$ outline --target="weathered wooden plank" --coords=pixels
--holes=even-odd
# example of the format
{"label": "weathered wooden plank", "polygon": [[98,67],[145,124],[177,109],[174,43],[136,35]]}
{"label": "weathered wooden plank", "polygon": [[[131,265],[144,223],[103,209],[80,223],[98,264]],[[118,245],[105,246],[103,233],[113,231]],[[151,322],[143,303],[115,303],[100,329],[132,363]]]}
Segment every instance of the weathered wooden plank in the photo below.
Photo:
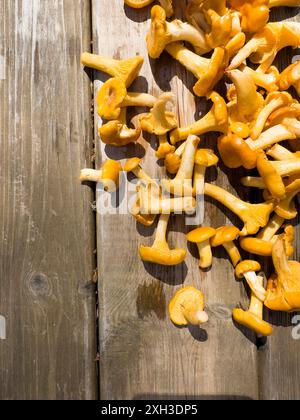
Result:
{"label": "weathered wooden plank", "polygon": [[[271,312],[267,313],[269,322],[274,325],[274,335],[267,340],[266,344],[259,349],[260,398],[270,400],[287,399],[285,400],[300,399],[300,342],[299,331],[295,329],[296,326],[293,321],[299,324],[299,317],[295,318],[298,314],[289,314]],[[300,22],[299,9],[280,8],[282,9],[274,9],[272,16],[273,21],[288,19]],[[280,54],[276,63],[279,68],[283,69],[292,62],[293,57],[298,56],[299,60],[299,50],[285,49]],[[295,252],[292,259],[300,261],[300,242],[299,227],[298,225],[296,236]],[[291,223],[299,225],[299,218]]]}
{"label": "weathered wooden plank", "polygon": [[0,194],[1,199],[0,222],[0,314],[6,321],[6,334],[0,334],[0,399],[94,399],[97,395],[96,375],[95,308],[94,285],[91,281],[94,267],[94,227],[91,206],[93,195],[89,187],[82,187],[78,181],[80,169],[91,164],[92,136],[90,118],[90,93],[89,82],[80,65],[80,52],[90,47],[90,3],[83,0],[21,1],[2,0],[0,4],[0,66],[2,62],[0,86],[0,131],[1,135]]}
{"label": "weathered wooden plank", "polygon": [[[248,304],[243,285],[236,283],[231,265],[221,250],[217,251],[212,272],[200,273],[196,259],[190,254],[186,263],[176,268],[167,269],[142,264],[138,256],[138,244],[152,244],[152,231],[137,226],[129,215],[104,215],[98,214],[98,247],[100,318],[101,399],[161,398],[258,398],[257,357],[255,335],[246,335],[232,324],[231,309],[241,302]],[[194,79],[166,55],[156,62],[149,62],[146,50],[145,39],[150,9],[135,11],[123,7],[123,0],[116,0],[112,3],[105,0],[93,0],[93,16],[94,52],[121,58],[125,58],[139,54],[146,57],[142,75],[132,89],[148,91],[155,94],[171,89],[177,96],[180,121],[182,125],[194,121],[194,114],[208,109],[210,105],[195,99],[190,92]],[[172,295],[183,283],[196,285],[206,293],[210,322],[204,330],[178,329],[173,326],[167,317],[167,307]],[[140,141],[145,151],[139,146],[115,150],[97,143],[98,151],[97,155],[98,163],[107,157],[124,159],[137,153],[145,157],[143,165],[153,177],[163,172],[156,162],[153,149],[147,141]],[[184,235],[186,231],[183,218],[178,217],[173,221],[169,235],[171,246],[186,246]],[[216,227],[229,223],[229,219],[212,203],[207,201],[205,223]],[[219,171],[217,183],[234,192],[225,173]],[[215,138],[211,136],[202,144],[215,146]],[[207,178],[211,181],[217,177],[213,170]],[[181,16],[180,6],[178,1],[177,16]],[[100,86],[96,82],[95,92]],[[96,126],[100,123],[96,117]]]}

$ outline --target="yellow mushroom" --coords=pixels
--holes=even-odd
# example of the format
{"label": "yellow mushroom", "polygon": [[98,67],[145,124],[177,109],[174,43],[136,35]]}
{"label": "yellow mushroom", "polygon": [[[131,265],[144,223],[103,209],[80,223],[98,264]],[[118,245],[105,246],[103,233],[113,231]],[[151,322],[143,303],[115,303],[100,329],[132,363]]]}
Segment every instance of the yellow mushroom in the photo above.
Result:
{"label": "yellow mushroom", "polygon": [[271,66],[267,71],[266,73],[261,73],[263,72],[256,71],[249,67],[243,64],[240,68],[241,71],[246,74],[252,77],[253,80],[256,85],[263,88],[264,89],[268,92],[273,92],[278,90],[278,86],[280,75],[279,71],[278,70],[275,66]]}
{"label": "yellow mushroom", "polygon": [[140,122],[142,130],[147,132],[158,136],[162,136],[178,126],[177,118],[173,112],[167,110],[168,103],[175,104],[175,96],[171,93],[163,93],[156,102],[154,106],[150,111],[150,113],[141,115],[140,118]]}
{"label": "yellow mushroom", "polygon": [[298,157],[300,157],[300,154],[296,153],[293,153],[289,150],[283,146],[279,144],[275,144],[272,148],[267,151],[267,154],[273,158],[273,159],[281,161],[284,160],[294,159]]}
{"label": "yellow mushroom", "polygon": [[94,54],[87,53],[83,53],[81,57],[81,63],[85,66],[108,74],[121,80],[125,83],[126,87],[129,87],[137,77],[142,67],[144,62],[143,58],[139,56],[125,60],[115,60],[115,59]]}
{"label": "yellow mushroom", "polygon": [[189,71],[195,76],[198,80],[193,89],[195,95],[200,97],[209,95],[213,91],[214,87],[221,79],[224,73],[226,66],[226,58],[225,49],[220,47],[215,49],[210,59],[202,57],[186,48],[182,42],[175,42],[174,43],[168,44],[165,49],[174,59],[178,61]]}
{"label": "yellow mushroom", "polygon": [[121,79],[113,78],[105,82],[99,91],[97,99],[98,111],[98,115],[102,118],[106,120],[117,120],[119,117],[121,112],[121,108],[128,107],[147,107],[152,108],[157,100],[154,96],[145,93],[127,92],[126,85]]}
{"label": "yellow mushroom", "polygon": [[147,35],[147,45],[149,56],[154,59],[158,59],[167,45],[173,42],[182,41],[187,41],[193,46],[197,54],[201,55],[207,53],[210,49],[207,44],[204,33],[202,31],[198,30],[191,25],[175,19],[173,22],[167,22],[167,18],[165,10],[159,6],[154,6],[151,11],[151,27]]}
{"label": "yellow mushroom", "polygon": [[284,238],[279,236],[273,247],[272,257],[276,273],[268,280],[267,295],[265,301],[265,306],[272,310],[277,311],[292,312],[300,310],[300,263],[295,261],[289,261],[287,256]]}
{"label": "yellow mushroom", "polygon": [[161,214],[158,224],[155,239],[153,246],[151,247],[140,246],[139,253],[140,251],[140,256],[143,261],[162,265],[167,266],[172,266],[177,265],[183,262],[186,256],[186,250],[180,248],[172,250],[170,249],[166,239],[167,229],[169,221],[170,215]]}
{"label": "yellow mushroom", "polygon": [[262,189],[262,190],[266,188],[266,186],[262,178],[258,177],[248,176],[244,177],[240,180],[240,181],[243,186],[247,187],[251,187],[255,188]]}
{"label": "yellow mushroom", "polygon": [[255,151],[260,150],[264,150],[272,146],[277,143],[287,140],[296,140],[296,134],[290,130],[290,128],[283,124],[279,124],[269,128],[265,131],[255,140],[249,138],[245,141],[251,149]]}
{"label": "yellow mushroom", "polygon": [[186,286],[178,291],[174,296],[169,305],[169,312],[170,318],[173,323],[178,326],[185,326],[189,325],[200,326],[208,321],[208,316],[204,309],[204,297],[203,293],[192,286]]}
{"label": "yellow mushroom", "polygon": [[284,223],[285,219],[275,214],[266,226],[261,230],[257,236],[257,239],[269,242],[271,241],[282,226]]}
{"label": "yellow mushroom", "polygon": [[128,6],[136,9],[140,9],[145,7],[148,6],[154,2],[154,0],[124,0],[124,4],[126,4]]}
{"label": "yellow mushroom", "polygon": [[283,200],[279,202],[275,208],[275,211],[277,215],[287,220],[291,220],[297,217],[298,213],[296,207],[295,208],[294,198],[299,194],[300,190],[300,179],[297,179],[297,180],[289,184],[286,188],[286,196]]}
{"label": "yellow mushroom", "polygon": [[263,29],[269,20],[269,9],[268,5],[270,0],[229,0],[229,5],[240,13],[241,17],[241,27],[244,32],[254,33],[258,32]]}
{"label": "yellow mushroom", "polygon": [[103,143],[114,146],[118,147],[122,147],[135,142],[138,140],[141,134],[141,128],[139,127],[132,129],[127,126],[126,117],[126,108],[122,108],[119,119],[117,120],[110,121],[102,126],[99,130],[99,135]]}
{"label": "yellow mushroom", "polygon": [[165,166],[168,173],[173,174],[177,174],[181,164],[181,160],[185,147],[185,142],[173,152],[166,155],[165,162]]}
{"label": "yellow mushroom", "polygon": [[205,133],[210,132],[217,132],[226,133],[228,129],[228,115],[227,108],[226,104],[224,100],[220,95],[214,92],[209,96],[213,103],[213,107],[203,118],[189,126],[176,129],[170,133],[170,138],[171,144],[175,144],[180,141],[184,140],[191,134],[199,136]]}
{"label": "yellow mushroom", "polygon": [[209,196],[222,204],[230,210],[235,214],[243,221],[245,225],[243,229],[239,235],[244,236],[252,235],[257,233],[260,227],[265,227],[269,220],[270,215],[274,209],[274,202],[271,201],[260,204],[251,204],[243,201],[231,194],[227,191],[221,188],[211,184],[205,183],[205,195]]}
{"label": "yellow mushroom", "polygon": [[158,159],[162,159],[166,158],[167,155],[172,154],[175,152],[175,146],[170,145],[167,134],[160,136],[159,137],[159,145],[158,149],[155,154]]}
{"label": "yellow mushroom", "polygon": [[212,266],[212,253],[211,249],[210,240],[216,233],[216,230],[210,227],[205,227],[203,226],[192,231],[187,234],[187,239],[188,241],[197,245],[199,252],[200,259],[199,261],[199,265],[202,269],[206,269]]}
{"label": "yellow mushroom", "polygon": [[242,258],[238,249],[234,242],[238,237],[240,233],[239,229],[233,226],[226,226],[217,229],[215,236],[211,238],[211,246],[216,247],[223,246],[228,254],[235,268]]}
{"label": "yellow mushroom", "polygon": [[195,159],[194,180],[193,184],[194,188],[194,194],[196,197],[201,196],[204,194],[205,177],[207,168],[218,165],[219,159],[214,153],[212,149],[198,149],[195,155]]}
{"label": "yellow mushroom", "polygon": [[265,301],[267,293],[260,281],[256,273],[257,272],[261,271],[261,266],[258,262],[251,260],[245,260],[238,264],[235,270],[236,276],[241,279],[244,277],[246,280],[251,290],[257,299],[263,302]]}
{"label": "yellow mushroom", "polygon": [[195,156],[199,142],[200,142],[200,138],[193,135],[190,135],[187,139],[182,158],[180,166],[176,176],[174,179],[164,179],[161,181],[161,185],[164,190],[174,195],[181,196],[193,196],[193,176],[195,161]]}
{"label": "yellow mushroom", "polygon": [[296,7],[300,6],[300,1],[298,0],[269,0],[269,6],[270,8],[277,7],[285,7],[283,6],[292,7]]}
{"label": "yellow mushroom", "polygon": [[292,85],[296,90],[299,97],[300,93],[300,61],[296,61],[296,62],[287,67],[280,75],[279,82],[279,86],[280,90],[286,90],[290,88]]}
{"label": "yellow mushroom", "polygon": [[242,249],[252,254],[263,256],[267,257],[272,255],[272,249],[273,245],[271,241],[263,240],[258,238],[252,237],[246,237],[240,239],[240,245]]}
{"label": "yellow mushroom", "polygon": [[196,205],[196,200],[192,197],[183,197],[169,198],[161,195],[161,191],[156,184],[152,182],[145,185],[140,185],[138,190],[140,202],[140,209],[141,214],[150,214],[154,215],[161,214],[169,214],[173,213],[180,214],[184,213],[191,214],[195,213]]}
{"label": "yellow mushroom", "polygon": [[285,197],[286,193],[286,189],[282,179],[280,175],[276,170],[263,151],[259,151],[257,161],[257,168],[262,178],[264,183],[269,191],[272,197],[276,199],[281,200]]}
{"label": "yellow mushroom", "polygon": [[[252,291],[249,310],[245,311],[239,308],[233,309],[233,318],[237,323],[246,327],[254,331],[257,335],[266,337],[273,335],[273,328],[270,324],[263,320],[263,310],[264,306],[262,301],[256,297]],[[261,276],[257,276],[257,284],[261,287],[263,287],[264,278]]]}
{"label": "yellow mushroom", "polygon": [[80,177],[81,182],[87,182],[85,181],[92,182],[100,183],[103,185],[103,189],[108,192],[115,192],[119,188],[120,176],[120,172],[122,171],[122,167],[120,163],[116,161],[112,160],[108,160],[101,166],[100,170],[86,169],[82,169]]}

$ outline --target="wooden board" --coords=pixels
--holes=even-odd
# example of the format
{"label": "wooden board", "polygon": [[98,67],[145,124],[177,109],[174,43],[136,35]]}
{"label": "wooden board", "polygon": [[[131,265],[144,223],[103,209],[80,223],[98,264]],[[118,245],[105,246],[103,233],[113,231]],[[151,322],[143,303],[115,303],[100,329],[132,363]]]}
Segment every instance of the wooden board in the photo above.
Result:
{"label": "wooden board", "polygon": [[1,68],[0,93],[1,102],[0,111],[0,157],[0,195],[1,199],[0,222],[0,303],[1,326],[0,345],[0,399],[93,399],[97,397],[96,368],[95,286],[92,282],[94,266],[94,229],[92,208],[93,194],[89,186],[81,186],[78,180],[80,169],[91,164],[92,139],[90,113],[90,95],[89,80],[82,70],[80,63],[80,52],[90,46],[90,13],[89,2],[82,0],[61,0],[43,1],[3,0],[0,4],[0,64]]}
{"label": "wooden board", "polygon": [[[163,268],[141,263],[138,254],[138,245],[153,243],[153,229],[140,228],[129,215],[98,215],[97,227],[100,313],[100,388],[101,399],[177,399],[194,398],[257,399],[259,394],[256,339],[252,334],[236,328],[231,320],[231,309],[241,302],[247,305],[248,301],[243,286],[235,281],[232,268],[223,251],[218,249],[212,272],[200,273],[196,258],[189,253],[186,263],[176,268]],[[190,91],[195,80],[166,54],[159,61],[149,62],[145,44],[150,8],[138,11],[125,8],[122,1],[93,0],[93,40],[94,52],[118,58],[125,58],[139,54],[146,58],[140,79],[131,88],[136,91],[147,91],[156,95],[163,91],[171,90],[177,95],[180,124],[184,125],[199,118],[199,111],[206,112],[210,105],[193,97]],[[191,329],[178,329],[171,324],[167,311],[168,304],[174,293],[183,284],[192,284],[201,288],[206,294],[210,321],[203,330]],[[104,146],[97,142],[99,163],[107,157],[123,159],[137,154],[144,158],[143,165],[152,177],[164,175],[155,158],[152,143],[142,140],[139,145],[118,150]],[[178,216],[173,221],[170,229],[169,240],[172,247],[181,246],[186,247],[184,218]],[[212,202],[207,202],[205,223],[216,227],[229,223],[229,219]],[[222,171],[217,174],[213,171],[208,174],[208,181],[217,180],[218,184],[230,190],[235,191]],[[96,74],[95,93],[105,78]],[[215,146],[215,137],[209,136],[202,144]],[[179,17],[181,8],[178,1],[176,13]],[[100,124],[96,116],[96,127]],[[232,221],[238,222],[229,215]]]}

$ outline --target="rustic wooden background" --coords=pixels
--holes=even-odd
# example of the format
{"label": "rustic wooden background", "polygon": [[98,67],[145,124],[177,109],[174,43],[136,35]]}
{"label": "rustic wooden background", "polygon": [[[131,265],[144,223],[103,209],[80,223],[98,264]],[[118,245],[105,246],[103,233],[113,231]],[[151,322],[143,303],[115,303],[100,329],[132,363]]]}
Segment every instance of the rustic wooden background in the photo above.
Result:
{"label": "rustic wooden background", "polygon": [[[137,12],[123,7],[123,0],[0,0],[0,180],[0,196],[2,200],[0,217],[0,399],[183,399],[187,398],[262,399],[300,399],[300,341],[292,338],[291,315],[266,314],[271,323],[276,325],[274,336],[267,340],[257,340],[254,334],[234,325],[231,318],[231,309],[241,302],[247,307],[248,299],[243,283],[236,282],[230,262],[221,250],[217,251],[212,271],[205,273],[199,271],[193,247],[184,265],[167,269],[143,264],[138,257],[138,245],[153,243],[153,230],[139,227],[129,215],[98,215],[95,221],[94,201],[101,196],[88,185],[81,186],[78,180],[80,169],[99,165],[106,157],[122,159],[136,155],[145,157],[144,166],[153,177],[164,174],[154,155],[155,139],[142,139],[139,145],[116,150],[100,144],[97,135],[93,136],[92,81],[95,93],[106,78],[96,72],[84,72],[80,64],[80,53],[86,50],[123,59],[137,54],[145,56],[145,65],[132,90],[156,93],[171,90],[178,96],[178,113],[181,125],[192,122],[208,109],[208,104],[195,98],[190,92],[194,79],[181,66],[164,54],[159,61],[148,61],[145,43],[150,7]],[[170,298],[182,284],[194,284],[206,293],[210,322],[202,329],[176,329],[168,319],[167,308]],[[235,182],[240,175],[222,169],[208,172],[208,179],[248,199],[254,199]],[[205,222],[216,227],[238,221],[208,200]],[[182,217],[173,218],[169,239],[172,245],[185,246],[186,228]],[[299,18],[295,8],[273,12],[273,19]],[[285,51],[278,60],[280,66],[286,66],[297,52]],[[216,137],[212,135],[203,138],[203,145],[215,146]],[[176,15],[180,17],[183,0],[177,0]],[[98,265],[98,296],[96,282],[96,246]],[[295,258],[300,258],[298,235]],[[100,337],[99,355],[97,347],[98,330]],[[96,309],[96,297],[99,302],[98,315]],[[96,116],[95,127],[100,123]]]}

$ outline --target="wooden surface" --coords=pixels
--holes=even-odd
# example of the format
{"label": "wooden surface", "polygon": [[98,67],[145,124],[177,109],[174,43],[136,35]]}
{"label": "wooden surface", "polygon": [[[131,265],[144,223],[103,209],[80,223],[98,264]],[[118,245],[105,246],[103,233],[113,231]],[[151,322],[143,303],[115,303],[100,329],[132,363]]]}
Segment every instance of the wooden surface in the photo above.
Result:
{"label": "wooden surface", "polygon": [[0,226],[0,314],[6,321],[6,340],[0,339],[0,399],[93,399],[97,397],[96,365],[95,288],[91,281],[93,276],[95,237],[91,205],[93,195],[89,187],[82,187],[78,180],[80,169],[90,163],[92,144],[90,117],[90,89],[89,80],[82,70],[80,63],[80,52],[90,46],[90,15],[89,2],[82,0],[0,0],[0,53],[5,72],[1,70],[0,91],[0,131],[1,135],[0,148],[0,195],[1,199]]}
{"label": "wooden surface", "polygon": [[[230,310],[240,304],[247,308],[248,298],[243,284],[235,281],[231,265],[223,251],[217,249],[212,271],[199,272],[196,248],[190,247],[186,264],[168,269],[141,263],[138,254],[138,245],[153,243],[154,230],[140,227],[127,215],[98,215],[96,231],[92,206],[94,195],[91,185],[80,185],[77,178],[82,167],[92,167],[93,146],[90,78],[94,83],[95,94],[106,78],[97,72],[85,74],[79,62],[80,52],[88,50],[122,59],[139,54],[145,56],[145,65],[132,90],[154,93],[171,90],[177,95],[180,126],[192,122],[209,109],[210,105],[191,95],[194,78],[166,54],[156,61],[149,61],[145,44],[150,8],[138,11],[123,7],[123,0],[14,0],[1,0],[0,5],[0,179],[0,196],[2,201],[0,219],[0,399],[183,399],[187,398],[204,399],[300,399],[300,341],[292,338],[292,315],[265,314],[276,327],[274,337],[260,341],[250,332],[233,324]],[[178,329],[169,322],[167,310],[170,299],[182,285],[194,284],[205,292],[210,322],[202,329]],[[116,150],[102,145],[96,135],[96,165],[108,157],[122,160],[137,155],[144,158],[143,165],[152,177],[165,176],[155,158],[155,139],[148,137],[139,141],[139,145]],[[241,172],[232,173],[222,166],[218,171],[208,171],[208,179],[246,199],[253,199],[252,193],[236,185]],[[216,227],[239,221],[208,200],[206,204],[205,223]],[[96,238],[98,244],[100,360],[100,382],[97,378],[97,329],[94,275]],[[187,231],[183,217],[172,218],[169,236],[170,246],[186,246],[184,235]],[[295,9],[281,9],[272,18],[298,17]],[[297,52],[285,51],[278,63],[285,66]],[[210,135],[202,139],[202,146],[215,147],[216,136]],[[300,258],[298,233],[295,258]],[[178,0],[176,14],[180,18],[180,3],[186,2]],[[101,122],[95,117],[96,128]]]}

